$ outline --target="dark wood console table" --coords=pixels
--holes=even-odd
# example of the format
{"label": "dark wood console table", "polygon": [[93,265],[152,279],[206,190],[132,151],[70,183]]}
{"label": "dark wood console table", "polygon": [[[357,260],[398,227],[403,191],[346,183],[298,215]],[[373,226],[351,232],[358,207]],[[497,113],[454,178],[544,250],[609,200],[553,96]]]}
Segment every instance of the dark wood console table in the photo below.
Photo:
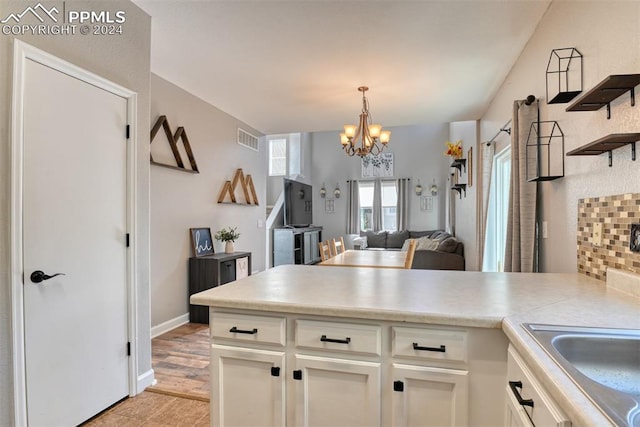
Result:
{"label": "dark wood console table", "polygon": [[[251,252],[234,252],[232,253],[219,253],[202,257],[193,257],[189,259],[189,296],[196,293],[218,286],[228,283],[251,274]],[[191,323],[209,323],[209,312],[208,307],[189,304],[189,318]]]}

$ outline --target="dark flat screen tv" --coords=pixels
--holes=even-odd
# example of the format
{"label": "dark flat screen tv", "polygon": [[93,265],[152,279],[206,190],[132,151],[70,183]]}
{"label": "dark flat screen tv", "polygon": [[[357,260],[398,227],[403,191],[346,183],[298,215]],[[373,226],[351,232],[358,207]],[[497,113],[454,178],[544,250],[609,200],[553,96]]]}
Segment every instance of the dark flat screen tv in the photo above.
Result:
{"label": "dark flat screen tv", "polygon": [[312,186],[290,179],[284,178],[284,225],[291,227],[309,227],[312,223]]}

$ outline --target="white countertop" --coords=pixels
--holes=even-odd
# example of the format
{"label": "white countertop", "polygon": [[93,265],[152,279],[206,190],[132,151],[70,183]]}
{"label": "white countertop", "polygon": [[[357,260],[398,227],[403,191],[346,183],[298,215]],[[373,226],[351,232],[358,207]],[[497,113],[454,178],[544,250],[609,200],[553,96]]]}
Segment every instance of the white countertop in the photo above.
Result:
{"label": "white countertop", "polygon": [[520,325],[524,323],[534,323],[640,329],[640,300],[607,288],[604,283],[579,274],[531,273],[491,273],[425,270],[406,270],[339,267],[326,268],[315,266],[286,265],[277,267],[230,284],[211,289],[191,296],[191,303],[216,307],[322,315],[326,316],[426,323],[472,327],[501,328],[521,354],[550,393],[567,412],[576,425],[607,425],[606,419],[601,413],[546,354]]}

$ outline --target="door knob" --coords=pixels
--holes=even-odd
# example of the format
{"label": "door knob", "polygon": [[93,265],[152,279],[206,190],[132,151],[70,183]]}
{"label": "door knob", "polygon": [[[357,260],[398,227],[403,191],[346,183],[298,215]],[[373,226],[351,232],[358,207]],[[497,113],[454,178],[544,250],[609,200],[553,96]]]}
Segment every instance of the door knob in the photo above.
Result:
{"label": "door knob", "polygon": [[64,275],[64,273],[57,273],[50,276],[39,270],[35,270],[30,276],[31,281],[34,283],[40,283],[44,281],[60,275]]}

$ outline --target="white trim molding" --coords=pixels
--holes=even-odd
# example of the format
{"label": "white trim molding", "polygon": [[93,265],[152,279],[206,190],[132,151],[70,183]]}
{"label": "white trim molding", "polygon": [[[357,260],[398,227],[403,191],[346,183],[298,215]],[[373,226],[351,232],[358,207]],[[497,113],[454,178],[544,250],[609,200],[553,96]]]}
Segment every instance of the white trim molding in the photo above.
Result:
{"label": "white trim molding", "polygon": [[164,322],[151,328],[151,339],[155,338],[180,326],[189,323],[189,312]]}

